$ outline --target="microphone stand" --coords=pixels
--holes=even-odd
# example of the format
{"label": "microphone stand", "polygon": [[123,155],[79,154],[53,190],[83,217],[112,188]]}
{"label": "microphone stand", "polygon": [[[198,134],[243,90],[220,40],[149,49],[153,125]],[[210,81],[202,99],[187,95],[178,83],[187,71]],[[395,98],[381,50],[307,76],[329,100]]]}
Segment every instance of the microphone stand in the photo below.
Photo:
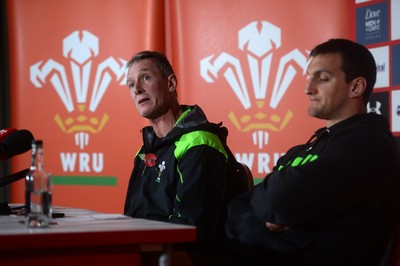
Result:
{"label": "microphone stand", "polygon": [[0,186],[2,186],[10,184],[21,179],[25,178],[28,172],[29,172],[29,168],[27,168],[23,170],[5,177],[1,178],[0,179]]}
{"label": "microphone stand", "polygon": [[[27,168],[23,170],[8,176],[1,178],[0,179],[0,187],[6,185],[7,185],[18,180],[25,178],[29,171],[29,168]],[[7,215],[11,214],[12,210],[13,209],[9,206],[7,201],[0,203],[0,215]]]}

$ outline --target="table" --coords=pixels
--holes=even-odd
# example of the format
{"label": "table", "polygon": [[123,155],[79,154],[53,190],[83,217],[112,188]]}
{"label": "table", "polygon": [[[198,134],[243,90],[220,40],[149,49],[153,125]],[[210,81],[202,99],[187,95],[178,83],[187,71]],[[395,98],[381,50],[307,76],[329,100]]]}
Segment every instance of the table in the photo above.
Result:
{"label": "table", "polygon": [[0,265],[44,265],[48,263],[60,265],[141,265],[142,255],[148,250],[159,249],[170,250],[173,244],[194,242],[196,238],[196,228],[192,226],[175,224],[128,217],[120,214],[106,214],[84,209],[54,207],[54,212],[64,212],[66,217],[54,219],[54,223],[48,228],[40,228],[28,229],[23,223],[25,217],[17,215],[0,216]]}

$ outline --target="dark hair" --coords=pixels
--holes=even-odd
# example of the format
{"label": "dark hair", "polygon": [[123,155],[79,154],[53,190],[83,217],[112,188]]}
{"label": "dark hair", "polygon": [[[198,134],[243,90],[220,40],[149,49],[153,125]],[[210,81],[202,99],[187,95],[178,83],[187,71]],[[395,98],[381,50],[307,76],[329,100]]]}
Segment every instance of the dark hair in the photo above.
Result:
{"label": "dark hair", "polygon": [[365,105],[367,103],[372,92],[376,81],[376,64],[373,56],[369,50],[364,46],[355,42],[345,39],[331,39],[326,42],[318,45],[311,51],[310,56],[313,57],[319,55],[339,53],[342,58],[342,70],[345,74],[346,82],[349,82],[358,77],[362,77],[366,79],[367,85],[363,97]]}
{"label": "dark hair", "polygon": [[169,75],[174,74],[174,71],[170,63],[167,58],[163,53],[155,51],[143,51],[136,54],[132,57],[130,61],[127,62],[126,67],[129,68],[135,63],[141,60],[148,59],[152,60],[156,65],[156,66],[160,72],[160,73],[163,78],[167,78]]}

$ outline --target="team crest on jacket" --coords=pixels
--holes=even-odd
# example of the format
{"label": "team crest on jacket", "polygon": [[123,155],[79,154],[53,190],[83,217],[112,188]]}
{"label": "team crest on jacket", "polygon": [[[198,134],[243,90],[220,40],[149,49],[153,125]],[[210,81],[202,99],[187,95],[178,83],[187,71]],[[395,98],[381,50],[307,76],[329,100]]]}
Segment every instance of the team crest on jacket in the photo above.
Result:
{"label": "team crest on jacket", "polygon": [[162,172],[166,169],[165,162],[166,161],[161,161],[163,162],[159,164],[158,167],[158,173],[155,181],[159,183],[160,183],[161,179]]}

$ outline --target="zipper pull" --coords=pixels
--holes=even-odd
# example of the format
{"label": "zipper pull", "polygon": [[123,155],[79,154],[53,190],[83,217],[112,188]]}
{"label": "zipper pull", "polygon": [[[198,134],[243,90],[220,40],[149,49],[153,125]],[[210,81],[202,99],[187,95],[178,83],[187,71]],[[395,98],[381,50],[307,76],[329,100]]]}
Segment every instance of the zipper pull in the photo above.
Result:
{"label": "zipper pull", "polygon": [[145,165],[142,173],[142,177],[144,175],[147,168],[147,165]]}

